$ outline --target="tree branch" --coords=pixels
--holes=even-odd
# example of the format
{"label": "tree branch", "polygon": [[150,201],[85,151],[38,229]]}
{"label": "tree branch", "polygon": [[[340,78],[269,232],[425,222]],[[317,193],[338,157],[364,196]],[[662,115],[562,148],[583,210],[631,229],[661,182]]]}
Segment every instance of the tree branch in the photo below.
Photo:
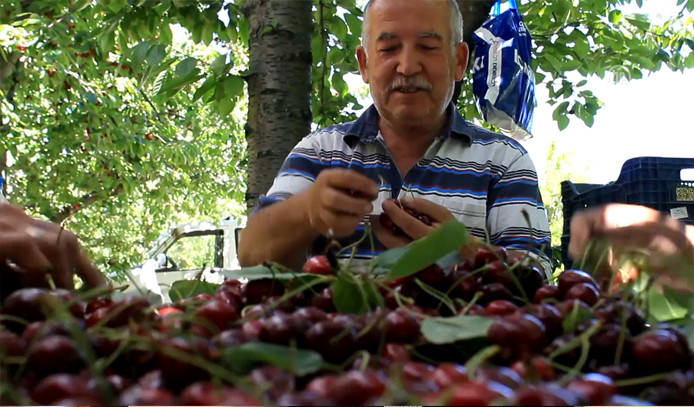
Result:
{"label": "tree branch", "polygon": [[[76,212],[75,205],[79,204],[81,208],[91,204],[95,202],[99,199],[99,193],[95,191],[85,195],[72,205],[63,207],[61,211],[49,220],[55,223],[60,224],[66,219],[73,215]],[[111,193],[111,195],[116,195],[122,193],[124,190],[124,186],[121,182]]]}

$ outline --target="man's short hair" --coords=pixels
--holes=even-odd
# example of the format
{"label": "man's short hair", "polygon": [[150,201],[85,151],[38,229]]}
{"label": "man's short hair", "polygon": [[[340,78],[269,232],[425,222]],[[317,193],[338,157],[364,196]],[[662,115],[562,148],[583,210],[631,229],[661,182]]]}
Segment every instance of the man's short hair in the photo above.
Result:
{"label": "man's short hair", "polygon": [[[456,0],[447,0],[451,9],[450,17],[451,41],[451,48],[454,53],[459,43],[463,42],[463,18],[458,4]],[[366,21],[367,12],[370,7],[376,0],[368,0],[368,1],[363,10],[364,19],[362,27],[362,45],[366,46],[368,33]],[[439,0],[432,0],[437,1]]]}

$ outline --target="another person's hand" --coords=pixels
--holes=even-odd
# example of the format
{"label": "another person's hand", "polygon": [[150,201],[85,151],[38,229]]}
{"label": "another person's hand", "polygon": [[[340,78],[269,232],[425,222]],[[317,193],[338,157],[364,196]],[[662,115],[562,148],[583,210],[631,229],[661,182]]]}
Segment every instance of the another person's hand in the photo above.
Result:
{"label": "another person's hand", "polygon": [[54,223],[44,221],[28,216],[20,206],[0,202],[0,281],[18,280],[9,273],[15,273],[21,285],[25,287],[49,287],[47,276],[51,276],[57,288],[74,289],[73,274],[79,275],[87,286],[107,285],[106,279],[95,267],[82,249],[76,236],[71,232]]}
{"label": "another person's hand", "polygon": [[[405,235],[395,234],[392,229],[385,228],[378,220],[376,216],[372,217],[371,222],[372,229],[376,237],[388,248],[400,247],[408,244],[414,240],[420,239],[428,234],[443,223],[454,218],[450,211],[446,208],[423,198],[403,197],[400,201],[403,207],[402,209],[392,200],[385,201],[382,205],[383,213],[389,216],[395,226],[399,227]],[[430,226],[410,214],[404,208],[409,208],[420,214],[428,216],[432,222]]]}
{"label": "another person's hand", "polygon": [[[569,254],[574,259],[580,259],[584,257],[590,241],[593,237],[600,236],[607,238],[619,251],[638,250],[646,252],[650,266],[660,272],[667,271],[667,260],[676,257],[682,258],[689,261],[694,261],[694,235],[691,228],[673,217],[653,209],[639,205],[619,204],[608,204],[603,206],[592,208],[576,213],[571,220],[571,240],[569,246]],[[671,280],[675,277],[669,273],[660,277]],[[616,258],[608,260],[612,263],[613,268],[617,267]]]}
{"label": "another person's hand", "polygon": [[320,172],[314,183],[308,191],[307,208],[310,225],[318,232],[325,235],[339,237],[351,235],[365,216],[372,212],[373,208],[372,202],[377,198],[379,189],[376,182],[354,170],[344,169],[327,169]]}

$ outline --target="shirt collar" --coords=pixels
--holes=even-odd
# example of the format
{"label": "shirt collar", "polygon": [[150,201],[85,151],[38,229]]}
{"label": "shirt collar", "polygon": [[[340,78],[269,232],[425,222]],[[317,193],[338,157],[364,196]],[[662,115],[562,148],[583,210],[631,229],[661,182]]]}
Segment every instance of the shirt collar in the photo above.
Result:
{"label": "shirt collar", "polygon": [[[367,143],[371,143],[375,141],[379,132],[378,123],[379,113],[373,103],[358,119],[350,124],[346,129],[344,138],[345,142],[352,146],[357,140]],[[445,110],[448,117],[447,122],[438,138],[445,139],[449,137],[459,138],[471,143],[476,133],[475,127],[464,118],[451,102]]]}

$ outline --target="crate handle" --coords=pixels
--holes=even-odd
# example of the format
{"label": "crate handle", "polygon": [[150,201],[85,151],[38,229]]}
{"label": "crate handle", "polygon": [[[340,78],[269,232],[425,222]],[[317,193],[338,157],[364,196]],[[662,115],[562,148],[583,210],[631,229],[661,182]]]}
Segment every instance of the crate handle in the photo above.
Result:
{"label": "crate handle", "polygon": [[680,171],[680,180],[685,181],[694,181],[694,168],[685,168]]}

